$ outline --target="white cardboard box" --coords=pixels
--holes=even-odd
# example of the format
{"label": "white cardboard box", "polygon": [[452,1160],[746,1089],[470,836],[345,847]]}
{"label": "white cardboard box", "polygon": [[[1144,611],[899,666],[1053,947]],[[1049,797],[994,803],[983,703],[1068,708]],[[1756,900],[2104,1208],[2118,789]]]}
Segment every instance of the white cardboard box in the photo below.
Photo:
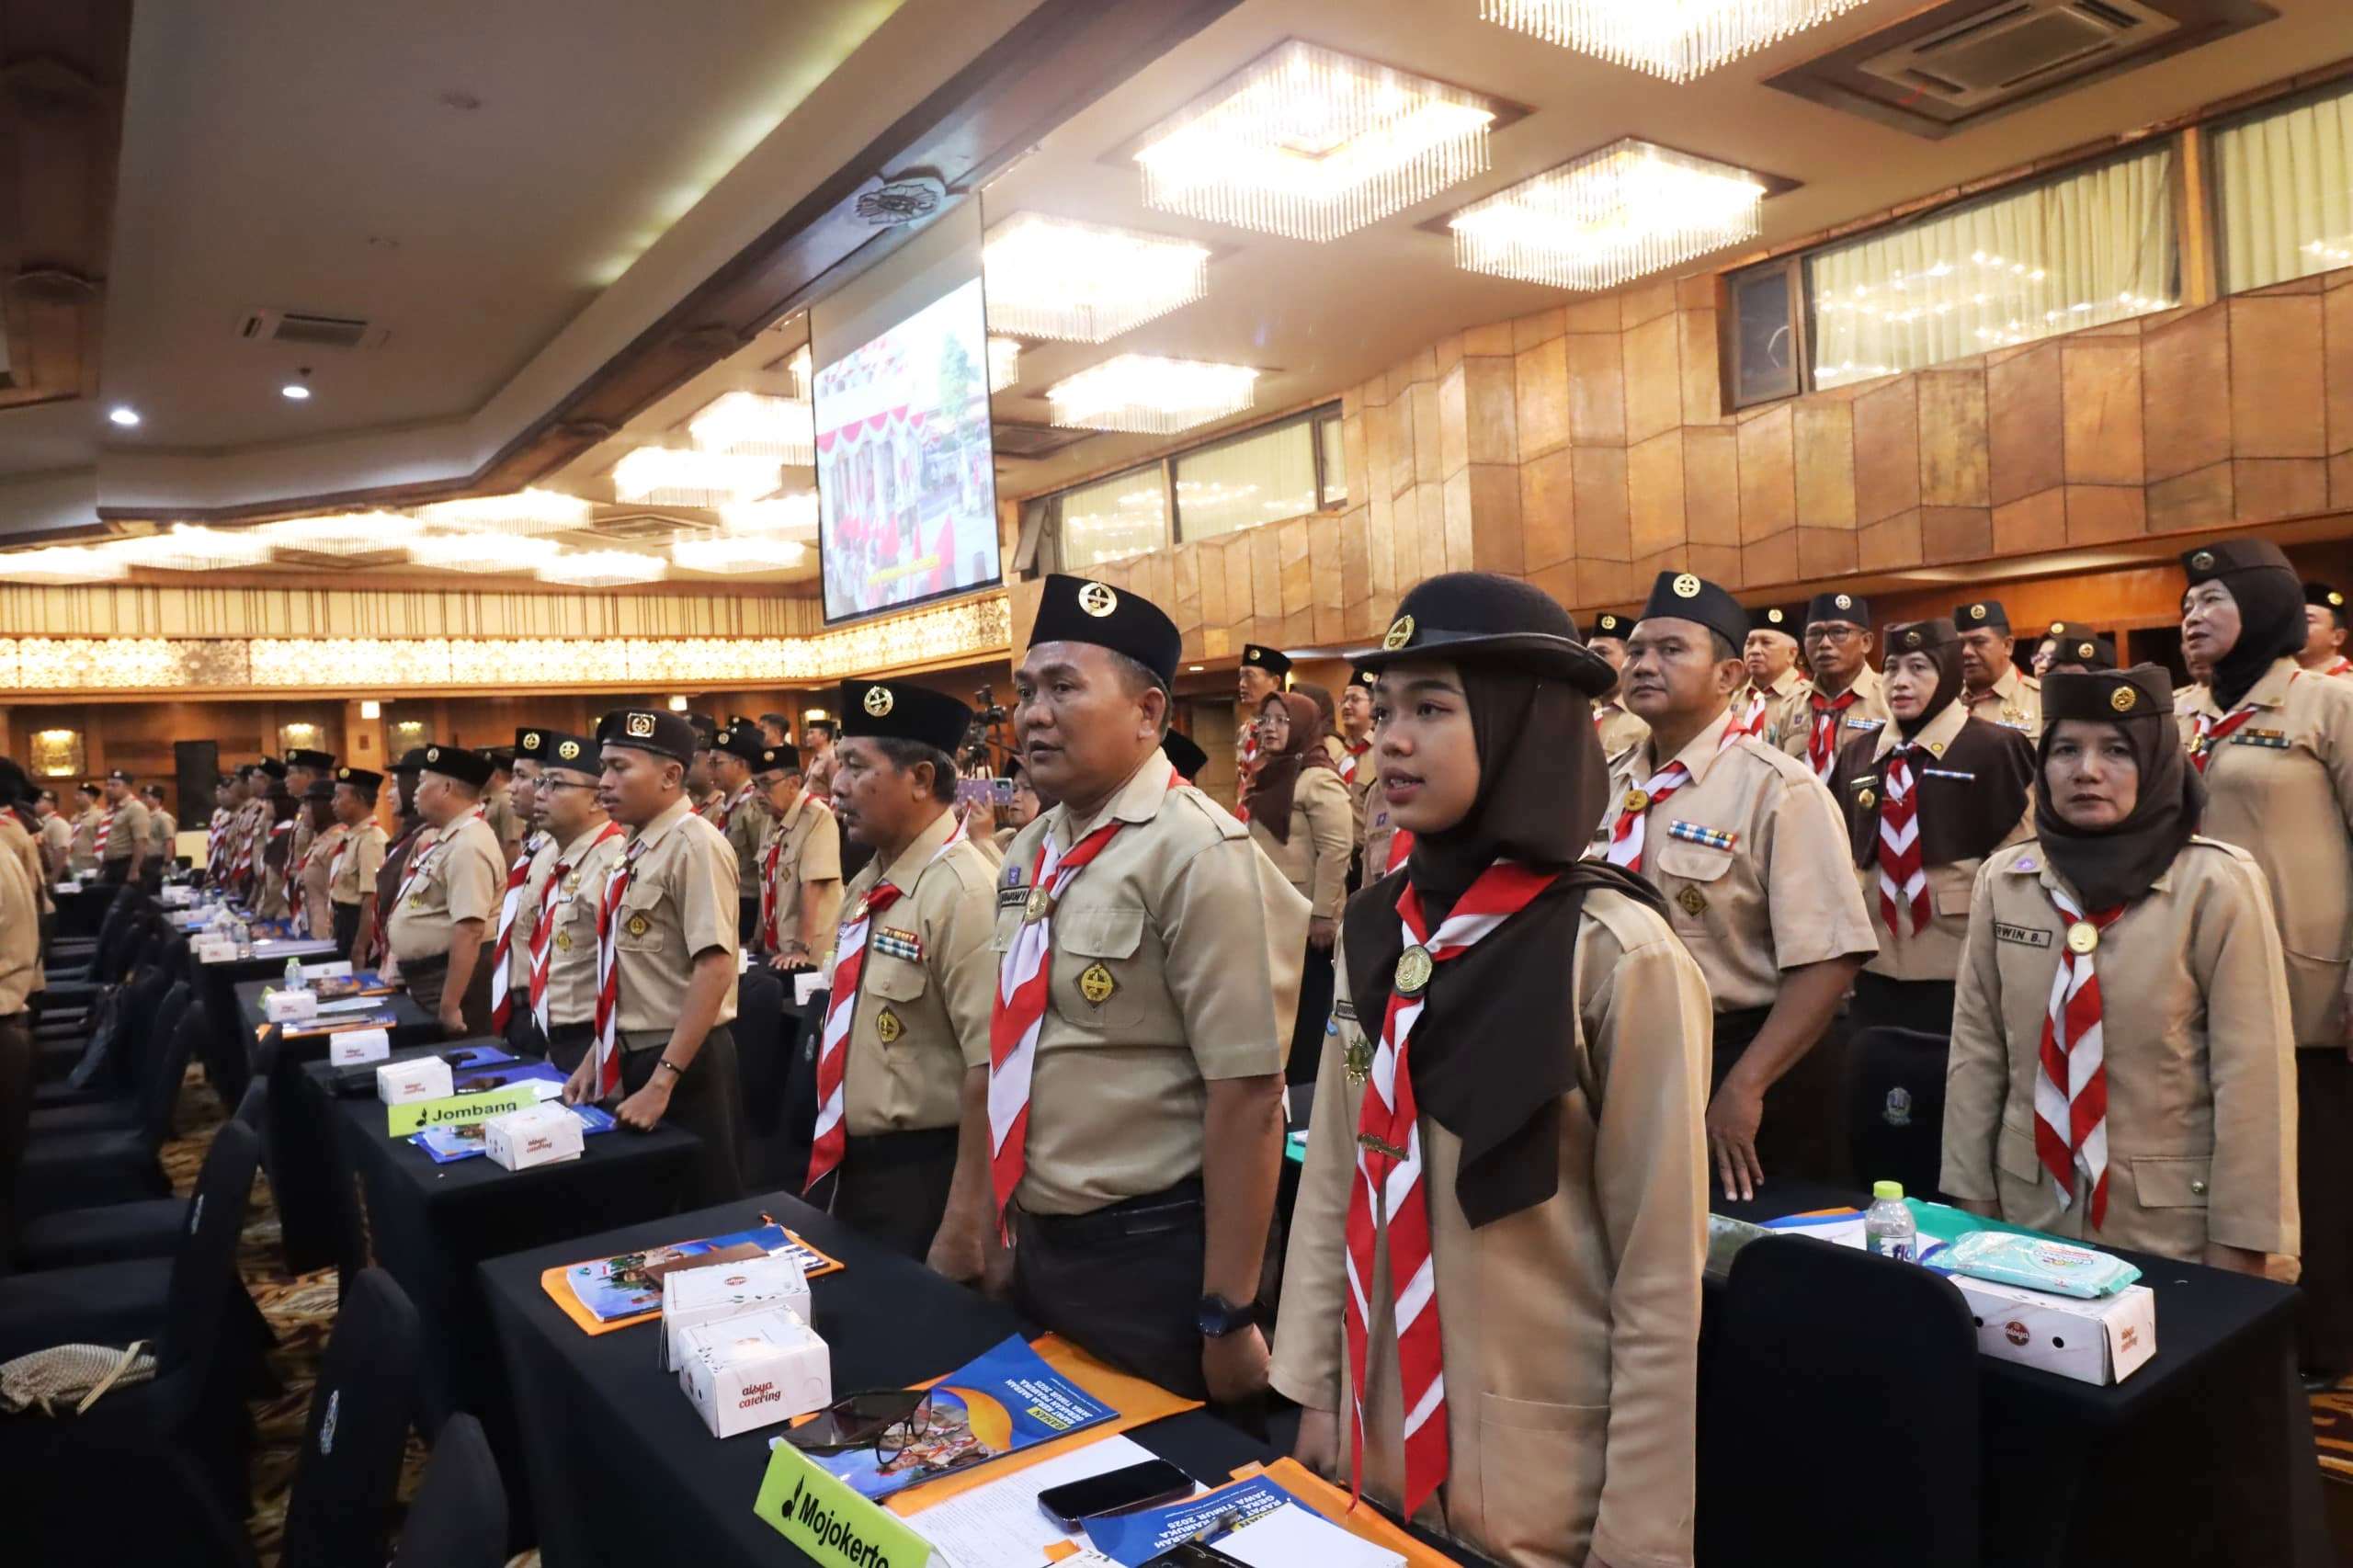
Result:
{"label": "white cardboard box", "polygon": [[376,1075],[379,1100],[389,1106],[449,1096],[453,1092],[452,1076],[449,1063],[435,1054],[379,1065]]}
{"label": "white cardboard box", "polygon": [[791,1311],[805,1324],[813,1320],[809,1287],[801,1265],[790,1256],[771,1256],[672,1270],[662,1277],[662,1331],[657,1346],[659,1364],[665,1370],[676,1370],[684,1363],[683,1338],[688,1330],[731,1318],[782,1308]]}
{"label": "white cardboard box", "polygon": [[683,1337],[679,1382],[714,1436],[723,1438],[821,1409],[832,1401],[830,1354],[823,1340],[789,1309],[776,1309],[688,1328]]}
{"label": "white cardboard box", "polygon": [[2076,1299],[1954,1274],[1947,1276],[1966,1298],[1975,1322],[1980,1353],[2039,1368],[2075,1381],[2097,1385],[2119,1383],[2151,1360],[2156,1350],[2154,1294],[2146,1286],[2132,1285],[2111,1296],[2094,1300]]}
{"label": "white cardboard box", "polygon": [[317,1017],[319,999],[316,994],[307,989],[279,989],[269,992],[264,998],[265,1018],[274,1023],[308,1020]]}
{"label": "white cardboard box", "polygon": [[205,937],[194,943],[196,957],[199,962],[208,963],[230,961],[236,958],[236,943],[231,939]]}
{"label": "white cardboard box", "polygon": [[329,1053],[331,1065],[337,1066],[360,1065],[387,1060],[391,1051],[390,1032],[381,1028],[338,1030],[330,1037]]}
{"label": "white cardboard box", "polygon": [[494,1163],[511,1171],[582,1157],[583,1131],[581,1121],[569,1108],[545,1099],[529,1107],[491,1118],[483,1123],[484,1152]]}

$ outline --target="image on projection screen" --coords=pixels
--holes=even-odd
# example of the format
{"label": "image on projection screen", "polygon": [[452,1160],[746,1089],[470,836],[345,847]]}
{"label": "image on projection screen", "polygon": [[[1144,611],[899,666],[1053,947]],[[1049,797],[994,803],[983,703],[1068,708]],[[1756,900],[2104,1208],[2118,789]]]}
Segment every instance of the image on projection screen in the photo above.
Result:
{"label": "image on projection screen", "polygon": [[994,583],[1000,577],[982,286],[977,277],[816,372],[814,390],[824,617],[830,623]]}

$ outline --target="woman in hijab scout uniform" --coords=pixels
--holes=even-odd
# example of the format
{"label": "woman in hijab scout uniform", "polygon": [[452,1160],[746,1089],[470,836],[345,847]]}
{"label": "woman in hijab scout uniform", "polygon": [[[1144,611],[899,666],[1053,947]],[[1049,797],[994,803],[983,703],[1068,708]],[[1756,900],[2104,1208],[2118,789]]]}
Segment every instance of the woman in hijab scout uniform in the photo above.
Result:
{"label": "woman in hijab scout uniform", "polygon": [[1948,619],[1890,627],[1884,688],[1893,723],[1844,747],[1832,772],[1831,791],[1847,819],[1858,873],[1880,946],[1857,980],[1850,1017],[1857,1028],[1889,1026],[1948,1035],[1972,887],[1983,858],[1997,846],[2024,838],[2034,750],[2024,733],[1972,717],[1963,702],[1960,633]]}
{"label": "woman in hijab scout uniform", "polygon": [[1302,1406],[1301,1457],[1497,1562],[1515,1565],[1688,1564],[1692,1553],[1694,1414],[1711,1018],[1706,983],[1646,883],[1613,866],[1580,859],[1607,805],[1607,775],[1587,702],[1615,674],[1577,641],[1567,615],[1535,587],[1487,574],[1449,574],[1408,594],[1381,646],[1359,661],[1377,672],[1375,749],[1384,799],[1415,839],[1407,862],[1352,899],[1342,925],[1338,995],[1317,1082],[1313,1140],[1293,1221],[1272,1383]]}
{"label": "woman in hijab scout uniform", "polygon": [[2125,672],[2057,673],[2045,683],[2035,812],[2039,839],[1995,852],[1979,874],[1958,991],[1949,1071],[1940,1187],[1973,1211],[2051,1233],[2292,1280],[2298,1246],[2291,1039],[2282,960],[2259,868],[2243,849],[2196,835],[2206,793],[2176,741],[2169,677],[2145,664]]}
{"label": "woman in hijab scout uniform", "polygon": [[1349,791],[1325,745],[1324,723],[1315,702],[1296,691],[1270,693],[1260,706],[1260,756],[1252,796],[1251,838],[1297,892],[1309,901],[1311,912],[1299,995],[1287,1061],[1287,1079],[1292,1085],[1313,1081],[1330,1010],[1334,982],[1331,958],[1354,845],[1356,815]]}

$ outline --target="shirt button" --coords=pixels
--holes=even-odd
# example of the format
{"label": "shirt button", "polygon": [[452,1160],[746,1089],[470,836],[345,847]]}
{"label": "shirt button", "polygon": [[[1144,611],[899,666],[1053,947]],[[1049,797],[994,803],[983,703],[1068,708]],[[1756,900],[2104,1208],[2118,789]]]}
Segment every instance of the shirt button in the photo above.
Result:
{"label": "shirt button", "polygon": [[2204,1179],[2191,1181],[2190,1191],[2195,1196],[2204,1196],[2208,1190],[2208,1184]]}

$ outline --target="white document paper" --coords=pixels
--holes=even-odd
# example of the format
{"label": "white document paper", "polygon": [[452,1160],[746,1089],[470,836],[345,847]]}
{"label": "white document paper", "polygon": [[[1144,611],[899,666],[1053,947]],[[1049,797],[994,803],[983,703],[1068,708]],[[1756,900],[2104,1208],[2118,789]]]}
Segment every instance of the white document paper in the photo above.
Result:
{"label": "white document paper", "polygon": [[1286,1504],[1213,1540],[1217,1550],[1254,1568],[1294,1568],[1312,1563],[1317,1568],[1404,1568],[1404,1561],[1399,1554],[1351,1534],[1309,1510],[1295,1505]]}
{"label": "white document paper", "polygon": [[354,996],[319,1002],[314,1011],[322,1017],[346,1013],[362,1013],[381,1010],[391,1004],[388,996]]}
{"label": "white document paper", "polygon": [[1084,1532],[1065,1532],[1038,1507],[1039,1494],[1051,1488],[1154,1460],[1155,1456],[1123,1435],[1113,1435],[928,1506],[907,1519],[908,1524],[938,1550],[934,1568],[1042,1568],[1048,1545],[1058,1542],[1085,1543]]}

